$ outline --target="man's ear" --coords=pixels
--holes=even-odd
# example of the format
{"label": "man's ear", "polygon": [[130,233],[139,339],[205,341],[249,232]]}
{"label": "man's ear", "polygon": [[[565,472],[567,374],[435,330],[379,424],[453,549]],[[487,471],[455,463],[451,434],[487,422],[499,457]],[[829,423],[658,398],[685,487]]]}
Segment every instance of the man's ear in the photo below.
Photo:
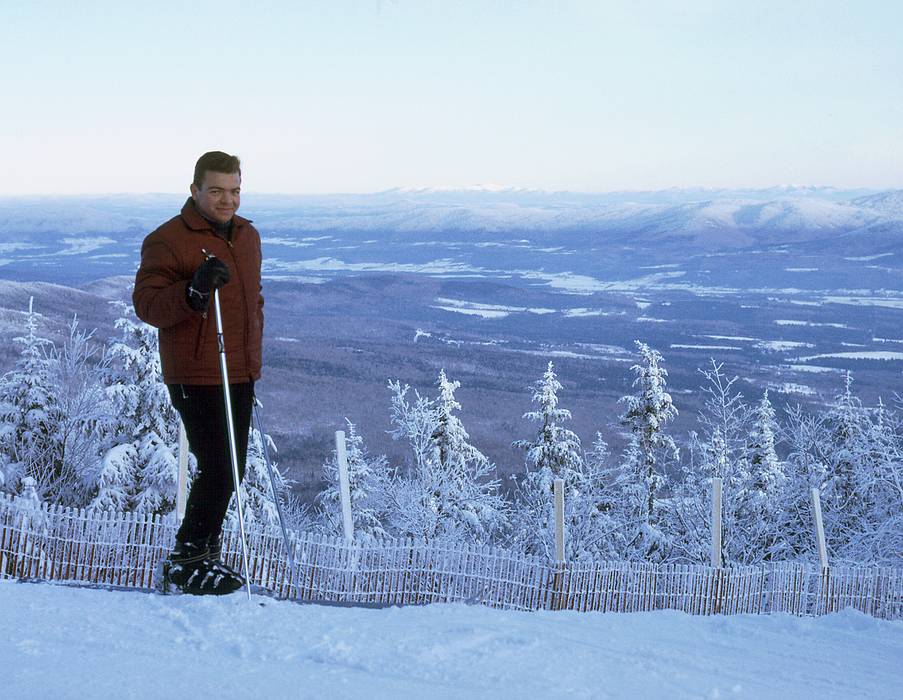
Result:
{"label": "man's ear", "polygon": [[198,194],[199,190],[193,182],[190,186],[190,191],[192,198],[197,199]]}

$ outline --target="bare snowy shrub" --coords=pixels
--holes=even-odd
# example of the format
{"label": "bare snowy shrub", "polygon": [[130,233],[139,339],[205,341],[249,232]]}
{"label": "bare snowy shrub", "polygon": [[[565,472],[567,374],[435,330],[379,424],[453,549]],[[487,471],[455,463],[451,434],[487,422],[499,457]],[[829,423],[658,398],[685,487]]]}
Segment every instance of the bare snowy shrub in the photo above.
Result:
{"label": "bare snowy shrub", "polygon": [[624,498],[624,473],[616,460],[612,459],[608,446],[601,433],[597,432],[592,447],[585,457],[587,489],[582,519],[573,528],[581,548],[585,553],[606,559],[619,559],[625,550],[627,534],[631,531],[631,523],[625,519]]}
{"label": "bare snowy shrub", "polygon": [[[250,431],[244,474],[241,483],[240,490],[243,517],[246,527],[258,526],[266,528],[279,526],[279,513],[276,499],[288,491],[289,483],[281,473],[274,458],[277,453],[276,444],[269,435],[261,433],[253,426]],[[238,516],[236,506],[237,501],[233,493],[228,507],[225,521],[229,527],[238,527]],[[264,453],[264,439],[271,459],[276,484],[272,484]]]}
{"label": "bare snowy shrub", "polygon": [[317,530],[317,520],[308,503],[304,502],[291,490],[284,491],[283,512],[286,520],[285,524],[287,528],[296,532],[312,532]]}
{"label": "bare snowy shrub", "polygon": [[852,380],[848,374],[843,390],[827,410],[819,414],[809,414],[798,407],[790,411],[787,434],[791,447],[787,485],[784,502],[785,524],[784,529],[794,555],[814,559],[810,488],[820,488],[826,540],[830,560],[836,563],[853,562],[899,563],[903,558],[903,520],[900,516],[903,497],[901,486],[901,442],[899,418],[879,401],[878,406],[871,409],[864,407],[852,391]]}
{"label": "bare snowy shrub", "polygon": [[[386,517],[385,508],[386,493],[391,477],[385,456],[374,457],[367,452],[363,439],[352,422],[346,418],[347,429],[345,437],[353,528],[356,539],[371,539],[388,535],[382,524]],[[339,481],[338,453],[334,449],[331,457],[323,466],[323,475],[327,485],[317,498],[326,531],[334,535],[342,534],[343,530]]]}
{"label": "bare snowy shrub", "polygon": [[766,395],[754,410],[745,403],[741,394],[733,388],[739,377],[728,378],[722,371],[723,365],[713,360],[711,368],[701,371],[706,380],[702,388],[706,398],[698,419],[702,434],[694,431],[690,437],[690,461],[682,467],[683,479],[674,488],[669,510],[670,525],[673,535],[674,559],[701,562],[708,558],[710,548],[712,479],[718,477],[723,481],[722,519],[722,562],[746,564],[770,558],[774,553],[778,528],[779,490],[783,485],[784,475],[774,448],[775,423],[773,410]]}
{"label": "bare snowy shrub", "polygon": [[386,490],[386,512],[387,524],[392,534],[428,540],[440,539],[488,541],[507,525],[506,505],[498,492],[498,482],[489,478],[495,467],[468,442],[468,435],[454,412],[461,408],[454,398],[454,391],[460,385],[448,381],[443,371],[439,378],[440,396],[435,400],[420,396],[415,390],[413,402],[408,402],[409,387],[390,381],[392,416],[392,436],[397,439],[406,439],[411,449],[411,461],[407,469],[393,477]]}
{"label": "bare snowy shrub", "polygon": [[46,501],[73,506],[87,505],[101,460],[104,435],[112,422],[111,407],[103,388],[102,380],[108,361],[101,347],[92,341],[93,333],[78,329],[78,321],[74,318],[69,327],[69,335],[59,349],[54,348],[50,353],[49,378],[54,396],[52,406],[47,412],[47,424],[51,445],[47,460],[37,467],[35,476],[41,497]]}

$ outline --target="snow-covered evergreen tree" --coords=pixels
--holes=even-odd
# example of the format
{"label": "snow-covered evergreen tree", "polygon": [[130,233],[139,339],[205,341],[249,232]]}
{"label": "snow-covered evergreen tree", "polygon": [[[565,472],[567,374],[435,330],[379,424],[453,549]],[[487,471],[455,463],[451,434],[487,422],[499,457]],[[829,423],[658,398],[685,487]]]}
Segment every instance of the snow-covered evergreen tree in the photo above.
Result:
{"label": "snow-covered evergreen tree", "polygon": [[432,456],[449,487],[447,499],[452,508],[453,516],[476,542],[488,542],[507,526],[507,505],[499,493],[499,481],[492,478],[496,468],[484,454],[469,442],[470,437],[456,413],[461,410],[461,404],[455,399],[455,392],[460,386],[460,382],[448,380],[443,368],[437,380],[439,394],[435,402],[437,423],[431,436]]}
{"label": "snow-covered evergreen tree", "polygon": [[663,460],[669,457],[678,459],[678,446],[665,431],[665,425],[678,414],[670,395],[665,391],[667,372],[661,365],[663,359],[660,353],[639,341],[635,341],[641,360],[630,369],[636,374],[633,385],[638,391],[621,399],[627,406],[620,423],[627,429],[628,442],[622,461],[625,482],[624,493],[627,520],[633,524],[633,531],[627,538],[627,550],[623,553],[630,558],[660,560],[667,556],[668,536],[663,529],[663,508],[657,499],[666,483]]}
{"label": "snow-covered evergreen tree", "polygon": [[514,514],[513,543],[529,553],[554,558],[554,480],[563,479],[565,488],[566,558],[574,559],[587,554],[587,538],[593,538],[592,531],[598,511],[592,497],[591,483],[588,477],[580,440],[575,433],[560,424],[571,419],[570,411],[559,406],[558,392],[563,388],[554,371],[553,363],[549,362],[543,377],[534,384],[532,401],[538,405],[537,409],[524,414],[524,418],[538,425],[537,436],[532,440],[515,441],[514,446],[525,451],[525,472],[517,487],[517,507]]}
{"label": "snow-covered evergreen tree", "polygon": [[871,471],[874,466],[867,443],[871,432],[869,418],[859,399],[852,393],[852,376],[847,372],[844,390],[837,398],[825,417],[830,446],[826,461],[827,471],[821,490],[822,505],[825,516],[825,535],[832,548],[839,553],[858,534],[868,527],[869,512],[873,505],[868,485],[872,478]]}
{"label": "snow-covered evergreen tree", "polygon": [[524,414],[524,418],[539,425],[537,436],[531,441],[522,440],[514,443],[515,447],[526,451],[526,462],[529,471],[547,470],[556,478],[561,478],[575,483],[584,477],[585,473],[581,443],[577,435],[559,424],[571,419],[570,410],[559,407],[558,392],[563,388],[554,371],[553,363],[549,362],[543,377],[534,384],[532,401],[538,405],[538,409]]}
{"label": "snow-covered evergreen tree", "polygon": [[764,495],[777,489],[784,478],[783,468],[776,450],[776,437],[778,429],[775,411],[768,397],[767,389],[755,410],[754,420],[747,444],[748,461],[752,478],[752,488]]}
{"label": "snow-covered evergreen tree", "polygon": [[53,410],[55,399],[51,379],[50,340],[38,335],[39,315],[34,310],[32,297],[25,319],[24,335],[13,338],[14,343],[20,347],[19,356],[13,369],[0,379],[0,461],[4,466],[5,475],[3,488],[11,493],[21,492],[21,479],[32,478],[35,484],[49,482],[52,476],[45,466],[51,458],[53,447],[51,420],[47,412]]}
{"label": "snow-covered evergreen tree", "polygon": [[131,443],[117,445],[106,451],[102,459],[100,468],[96,481],[94,497],[89,505],[93,508],[103,510],[110,510],[123,512],[131,509],[134,498],[134,489],[137,473],[138,457],[135,445]]}
{"label": "snow-covered evergreen tree", "polygon": [[740,515],[748,522],[750,561],[767,561],[787,558],[788,551],[780,529],[782,517],[783,495],[787,480],[784,464],[777,454],[776,441],[779,430],[775,412],[766,392],[755,408],[747,444],[747,461],[749,472],[749,483],[747,487],[747,501]]}
{"label": "snow-covered evergreen tree", "polygon": [[[365,448],[363,436],[358,433],[354,424],[346,418],[347,429],[345,437],[354,538],[366,540],[388,536],[383,524],[385,517],[385,496],[391,476],[385,456],[373,457]],[[343,525],[340,494],[338,459],[337,453],[334,449],[331,457],[323,466],[323,473],[327,486],[319,495],[318,500],[326,530],[332,535],[343,534]]]}
{"label": "snow-covered evergreen tree", "polygon": [[110,347],[111,366],[107,376],[107,393],[115,407],[115,422],[111,427],[92,505],[96,507],[114,507],[152,514],[164,514],[174,509],[178,475],[178,442],[179,420],[162,379],[156,329],[136,319],[130,308],[121,303],[115,303],[121,314],[114,324],[121,336]]}

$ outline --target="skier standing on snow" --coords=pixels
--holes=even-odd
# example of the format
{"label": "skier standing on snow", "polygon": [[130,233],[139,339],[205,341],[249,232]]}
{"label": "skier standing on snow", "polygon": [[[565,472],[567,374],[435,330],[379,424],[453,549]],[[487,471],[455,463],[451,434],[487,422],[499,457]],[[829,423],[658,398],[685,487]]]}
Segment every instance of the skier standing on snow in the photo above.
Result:
{"label": "skier standing on snow", "polygon": [[261,376],[263,319],[261,285],[261,248],[259,234],[250,221],[235,214],[240,204],[241,163],[237,157],[218,151],[205,153],[196,163],[191,193],[180,213],[145,238],[132,298],[138,318],[159,329],[159,347],[164,380],[185,427],[191,452],[197,457],[198,473],[191,487],[184,518],[164,570],[164,582],[191,593],[230,593],[245,584],[239,574],[221,562],[222,527],[229,500],[234,491],[216,330],[212,313],[208,314],[213,292],[219,288],[240,474],[244,473],[255,380]]}

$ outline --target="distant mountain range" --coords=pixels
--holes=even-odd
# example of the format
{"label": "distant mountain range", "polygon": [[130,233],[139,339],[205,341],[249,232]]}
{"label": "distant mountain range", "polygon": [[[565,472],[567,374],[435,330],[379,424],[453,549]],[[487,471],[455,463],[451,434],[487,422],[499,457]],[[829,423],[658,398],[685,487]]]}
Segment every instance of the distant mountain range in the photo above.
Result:
{"label": "distant mountain range", "polygon": [[[328,232],[343,231],[376,231],[394,233],[462,232],[491,234],[577,232],[624,234],[654,239],[677,237],[716,248],[812,240],[843,233],[876,231],[903,232],[903,190],[877,191],[795,186],[763,189],[673,189],[660,191],[595,193],[557,192],[499,187],[481,187],[450,189],[396,189],[370,194],[286,195],[246,193],[241,212],[268,231]],[[0,198],[0,240],[25,243],[34,238],[72,234],[146,233],[179,210],[185,196],[176,194]]]}

